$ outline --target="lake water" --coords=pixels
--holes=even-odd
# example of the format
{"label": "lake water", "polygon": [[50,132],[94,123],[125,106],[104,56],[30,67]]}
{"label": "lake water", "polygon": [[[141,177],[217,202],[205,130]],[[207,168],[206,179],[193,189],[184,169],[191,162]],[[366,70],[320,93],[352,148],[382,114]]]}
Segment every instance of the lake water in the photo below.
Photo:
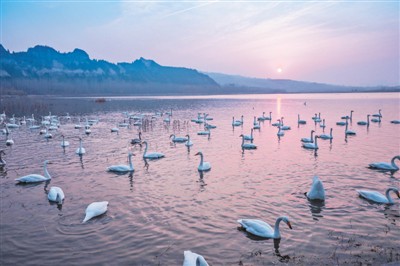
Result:
{"label": "lake water", "polygon": [[[61,117],[61,125],[58,131],[52,131],[53,139],[47,141],[36,131],[31,131],[25,126],[12,130],[11,137],[15,143],[11,148],[5,145],[6,135],[0,135],[0,149],[4,149],[7,166],[0,171],[0,246],[0,265],[182,265],[184,249],[204,255],[210,265],[333,264],[377,264],[400,261],[400,202],[393,193],[394,205],[373,204],[359,197],[355,189],[377,190],[383,194],[388,187],[399,187],[399,172],[392,174],[367,169],[369,163],[382,161],[387,162],[400,153],[400,126],[388,122],[400,118],[398,93],[376,94],[337,94],[249,95],[197,97],[147,97],[108,98],[106,103],[95,103],[94,98],[50,98],[30,97],[22,99],[2,98],[1,104],[7,115],[28,116],[34,113],[37,118],[50,112]],[[120,128],[119,134],[111,133],[110,129],[127,118],[123,112],[152,114],[169,111],[171,107],[173,111],[170,125],[162,121],[166,116],[154,119],[149,116],[141,130],[143,139],[149,142],[149,151],[161,151],[166,157],[156,161],[148,161],[148,169],[142,158],[143,149],[129,145],[130,139],[137,137],[139,127]],[[281,223],[281,241],[256,238],[238,229],[237,219],[246,218],[261,219],[273,225],[277,217],[282,215],[289,216],[293,230]],[[43,162],[46,158],[53,162],[48,167],[52,179],[47,187],[60,186],[66,195],[61,209],[47,200],[45,183],[33,185],[17,185],[14,179],[32,173],[43,174]],[[278,140],[277,129],[268,121],[261,123],[261,129],[254,132],[254,142],[259,148],[242,152],[240,134],[250,134],[254,116],[261,116],[263,111],[272,114],[273,122],[281,116],[291,128]],[[319,146],[317,153],[301,147],[300,137],[309,137],[312,128],[320,135],[324,130],[310,118],[319,112],[326,123],[325,134],[333,127],[333,141],[318,140]],[[318,175],[326,188],[326,201],[321,204],[309,202],[303,193],[310,189],[313,175]],[[82,224],[86,208],[92,201],[109,201],[107,213]],[[127,163],[128,151],[134,152],[133,163],[136,171],[131,175],[117,175],[106,171],[107,166]],[[211,137],[196,135],[204,127],[189,121],[197,117],[198,112],[207,112],[214,120],[209,122],[218,127],[211,130]],[[345,138],[344,128],[335,124],[341,117],[348,114],[354,109],[353,120],[348,126],[358,134]],[[100,120],[91,129],[93,133],[86,137],[83,129],[73,129],[79,118],[83,121],[86,117]],[[194,144],[190,150],[182,144],[172,144],[169,136],[174,133],[179,137],[189,133]],[[197,170],[199,159],[195,154],[201,150],[213,168],[201,176]],[[382,123],[371,123],[369,127],[357,125],[357,121],[366,120],[367,114],[376,114],[382,108]],[[81,158],[75,154],[81,136],[87,153]],[[242,114],[245,118],[243,127],[232,127],[232,116],[239,120]],[[71,144],[64,151],[60,146],[62,133]],[[306,125],[297,125],[297,114],[307,121]],[[66,111],[70,113],[72,121],[65,120]]]}

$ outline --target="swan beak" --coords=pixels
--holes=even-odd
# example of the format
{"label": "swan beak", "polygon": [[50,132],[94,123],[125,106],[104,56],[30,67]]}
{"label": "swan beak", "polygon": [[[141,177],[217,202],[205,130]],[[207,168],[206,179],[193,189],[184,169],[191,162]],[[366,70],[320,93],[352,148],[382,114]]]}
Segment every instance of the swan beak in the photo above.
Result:
{"label": "swan beak", "polygon": [[195,154],[195,156],[200,154],[199,153],[199,152]]}
{"label": "swan beak", "polygon": [[291,223],[288,221],[287,224],[290,229],[292,229]]}

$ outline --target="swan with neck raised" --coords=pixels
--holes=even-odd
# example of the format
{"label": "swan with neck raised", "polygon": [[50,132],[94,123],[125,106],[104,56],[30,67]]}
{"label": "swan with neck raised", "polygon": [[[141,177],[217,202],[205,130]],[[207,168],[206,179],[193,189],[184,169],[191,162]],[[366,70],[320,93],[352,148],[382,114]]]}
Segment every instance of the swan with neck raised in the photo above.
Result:
{"label": "swan with neck raised", "polygon": [[47,164],[51,164],[52,163],[48,160],[45,160],[44,163],[44,176],[36,174],[32,174],[20,177],[14,180],[18,181],[16,182],[25,183],[33,183],[47,181],[51,179],[51,177],[47,169]]}
{"label": "swan with neck raised", "polygon": [[132,156],[135,156],[130,152],[129,151],[128,157],[129,165],[113,165],[107,168],[107,171],[111,172],[124,173],[128,172],[132,172],[134,171],[134,167],[132,161]]}
{"label": "swan with neck raised", "polygon": [[196,253],[189,251],[184,251],[184,259],[183,266],[209,266],[209,265],[204,258],[204,257]]}
{"label": "swan with neck raised", "polygon": [[285,126],[283,121],[284,119],[282,116],[281,121],[281,129],[284,130],[291,130],[291,127],[289,126]]}
{"label": "swan with neck raised", "polygon": [[351,122],[352,120],[352,115],[354,111],[352,110],[351,109],[350,116],[342,116],[341,119],[350,119]]}
{"label": "swan with neck raised", "polygon": [[399,170],[399,168],[395,163],[395,159],[400,160],[400,155],[398,155],[393,157],[390,163],[382,162],[376,162],[369,164],[369,168],[373,169],[389,171],[393,171],[394,172]]}
{"label": "swan with neck raised", "polygon": [[133,145],[140,144],[141,144],[142,139],[141,138],[141,134],[142,134],[139,130],[138,137],[139,138],[132,139],[130,143]]}
{"label": "swan with neck raised", "polygon": [[254,116],[253,127],[255,129],[260,129],[260,124],[257,122],[256,117],[257,116]]}
{"label": "swan with neck raised", "polygon": [[346,118],[346,124],[345,131],[345,135],[356,135],[356,132],[348,129],[348,123],[347,122],[348,118]]}
{"label": "swan with neck raised", "polygon": [[319,176],[314,176],[313,179],[312,185],[309,192],[306,192],[305,194],[309,200],[325,200],[325,189],[324,189],[322,181],[317,177]]}
{"label": "swan with neck raised", "polygon": [[286,223],[291,230],[293,228],[292,227],[288,217],[284,216],[279,216],[276,221],[273,229],[268,223],[267,223],[263,221],[255,219],[240,219],[236,221],[248,232],[252,234],[260,237],[276,239],[280,239],[281,237],[279,224],[282,221]]}
{"label": "swan with neck raised", "polygon": [[242,133],[239,137],[243,138],[242,139],[242,143],[241,145],[242,149],[257,149],[257,146],[255,144],[251,143],[244,143],[245,139],[244,140],[244,136]]}
{"label": "swan with neck raised", "polygon": [[200,150],[199,152],[194,155],[200,155],[200,162],[198,167],[198,171],[209,171],[211,168],[211,164],[208,162],[204,162],[204,159],[203,154]]}
{"label": "swan with neck raised", "polygon": [[319,135],[319,138],[326,140],[331,139],[333,139],[333,135],[332,134],[333,128],[330,129],[330,133],[329,135],[323,134]]}
{"label": "swan with neck raised", "polygon": [[308,143],[313,143],[314,140],[313,135],[315,131],[313,130],[311,130],[311,134],[310,138],[301,138],[301,142]]}
{"label": "swan with neck raised", "polygon": [[187,138],[185,137],[176,137],[175,134],[171,134],[170,137],[171,139],[172,137],[172,141],[175,142],[182,143],[187,141]]}
{"label": "swan with neck raised", "polygon": [[284,132],[281,127],[282,126],[278,126],[278,130],[277,135],[278,137],[283,136],[284,136],[285,133]]}
{"label": "swan with neck raised", "polygon": [[320,126],[321,128],[325,128],[326,127],[325,123],[325,119],[323,119],[322,121],[322,125],[321,123]]}
{"label": "swan with neck raised", "polygon": [[79,138],[79,142],[80,142],[79,146],[76,151],[76,154],[79,155],[83,155],[87,152],[86,151],[82,144],[82,138]]}
{"label": "swan with neck raised", "polygon": [[306,121],[305,120],[301,120],[300,118],[300,114],[298,114],[298,124],[306,124]]}
{"label": "swan with neck raised", "polygon": [[94,202],[88,205],[85,212],[85,217],[82,223],[84,223],[89,220],[106,212],[108,207],[108,201],[104,201],[102,202]]}
{"label": "swan with neck raised", "polygon": [[319,148],[318,146],[317,139],[320,137],[318,136],[314,136],[314,142],[312,143],[304,143],[303,142],[302,147],[308,149],[313,149],[315,150]]}
{"label": "swan with neck raised", "polygon": [[381,109],[379,109],[378,112],[378,114],[374,114],[371,116],[375,117],[379,117],[382,118]]}
{"label": "swan with neck raised", "polygon": [[370,201],[372,201],[376,203],[391,204],[395,203],[394,202],[390,194],[391,191],[395,192],[398,198],[400,198],[400,194],[398,189],[393,187],[391,187],[386,190],[385,196],[382,194],[376,191],[360,190],[356,190],[359,194],[359,196],[364,198]]}
{"label": "swan with neck raised", "polygon": [[369,126],[370,122],[369,118],[370,116],[368,113],[367,117],[367,121],[358,121],[357,124],[360,125],[365,125]]}
{"label": "swan with neck raised", "polygon": [[248,140],[252,141],[254,139],[253,136],[253,127],[251,130],[251,134],[249,135],[243,135],[244,140]]}
{"label": "swan with neck raised", "polygon": [[48,193],[48,200],[53,202],[57,202],[58,204],[62,204],[62,200],[63,201],[65,197],[64,193],[62,189],[58,187],[51,187]]}
{"label": "swan with neck raised", "polygon": [[62,148],[69,146],[69,142],[67,141],[65,141],[65,139],[64,135],[61,135],[62,138],[61,147],[64,147]]}
{"label": "swan with neck raised", "polygon": [[232,118],[232,126],[241,126],[242,125],[241,121],[236,120],[236,122],[234,117],[232,117]]}
{"label": "swan with neck raised", "polygon": [[145,144],[145,150],[143,154],[143,158],[148,159],[157,159],[165,157],[166,156],[162,153],[155,152],[149,153],[147,153],[148,148],[148,144],[147,141],[143,141],[143,144]]}
{"label": "swan with neck raised", "polygon": [[185,144],[185,146],[189,147],[193,145],[193,143],[190,139],[190,137],[191,136],[187,135],[186,134],[187,140]]}

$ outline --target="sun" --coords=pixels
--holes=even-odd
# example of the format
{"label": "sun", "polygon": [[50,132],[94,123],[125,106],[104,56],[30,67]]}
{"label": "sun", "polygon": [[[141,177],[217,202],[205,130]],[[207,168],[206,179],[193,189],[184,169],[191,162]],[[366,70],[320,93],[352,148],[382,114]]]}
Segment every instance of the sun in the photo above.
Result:
{"label": "sun", "polygon": [[276,70],[278,73],[282,73],[282,68],[278,67],[280,68],[276,68],[278,69]]}

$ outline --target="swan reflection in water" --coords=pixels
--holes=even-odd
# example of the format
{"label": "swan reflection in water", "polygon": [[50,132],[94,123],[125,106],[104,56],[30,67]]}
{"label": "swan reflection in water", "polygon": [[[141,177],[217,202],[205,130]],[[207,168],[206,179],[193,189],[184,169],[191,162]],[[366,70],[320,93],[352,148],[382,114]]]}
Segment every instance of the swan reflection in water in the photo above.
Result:
{"label": "swan reflection in water", "polygon": [[308,205],[310,209],[312,216],[313,220],[319,221],[319,218],[323,218],[322,212],[325,207],[325,201],[315,200],[309,200],[309,205]]}
{"label": "swan reflection in water", "polygon": [[204,191],[205,190],[205,186],[207,186],[207,185],[204,180],[204,172],[202,171],[198,171],[199,175],[199,180],[196,182],[199,182],[200,187],[200,191]]}

